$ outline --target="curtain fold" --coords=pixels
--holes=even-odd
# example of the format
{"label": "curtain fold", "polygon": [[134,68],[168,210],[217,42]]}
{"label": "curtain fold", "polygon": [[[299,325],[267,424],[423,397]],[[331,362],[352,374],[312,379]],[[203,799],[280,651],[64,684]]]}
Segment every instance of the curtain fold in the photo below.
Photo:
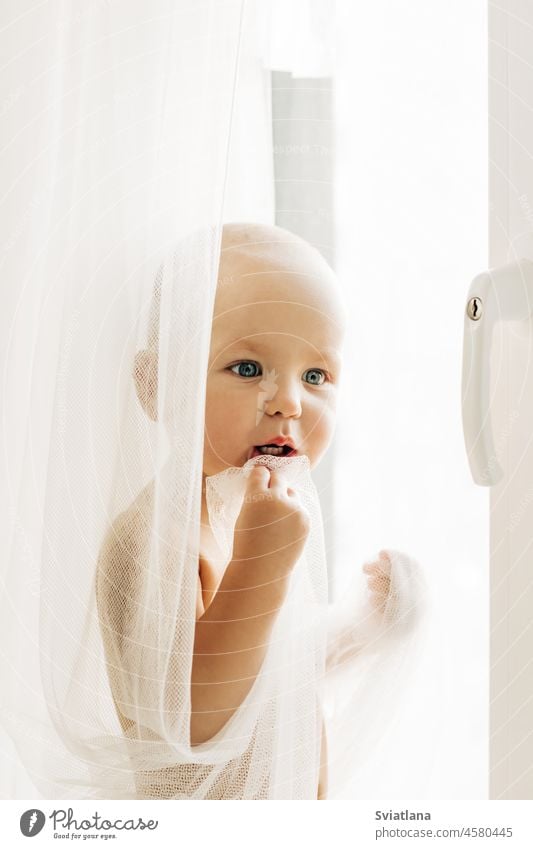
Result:
{"label": "curtain fold", "polygon": [[[242,2],[161,3],[102,3],[81,9],[59,2],[40,8],[20,6],[1,32],[9,67],[3,85],[17,84],[17,95],[4,117],[4,176],[7,186],[2,210],[8,238],[3,256],[3,275],[13,286],[4,290],[3,364],[7,393],[3,430],[4,530],[2,644],[2,722],[36,788],[45,796],[106,795],[121,787],[125,798],[136,791],[130,780],[117,778],[129,755],[113,713],[95,595],[95,568],[109,529],[156,474],[157,498],[151,519],[162,522],[163,491],[159,476],[169,444],[169,424],[148,422],[135,395],[132,367],[136,352],[144,348],[157,271],[163,267],[167,283],[164,289],[159,367],[160,403],[164,405],[176,350],[174,309],[200,329],[195,345],[205,358],[194,366],[195,374],[207,363],[210,314],[214,296],[244,6]],[[199,454],[202,409],[195,400],[191,457]],[[164,560],[157,539],[150,554],[152,567],[163,570]],[[16,773],[4,778],[7,797],[15,791]],[[182,302],[185,266],[192,299]],[[178,269],[173,251],[189,239]],[[170,288],[181,272],[181,288]],[[155,590],[145,585],[147,603]]]}

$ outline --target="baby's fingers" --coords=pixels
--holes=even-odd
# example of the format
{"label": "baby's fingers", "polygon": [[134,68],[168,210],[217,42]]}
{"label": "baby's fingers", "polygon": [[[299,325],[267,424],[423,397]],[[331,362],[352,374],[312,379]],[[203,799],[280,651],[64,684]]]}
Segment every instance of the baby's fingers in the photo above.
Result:
{"label": "baby's fingers", "polygon": [[363,570],[366,574],[373,575],[377,573],[381,575],[390,575],[391,569],[391,562],[389,556],[383,551],[379,553],[379,560],[364,564]]}
{"label": "baby's fingers", "polygon": [[288,485],[288,482],[286,477],[280,469],[272,469],[271,472],[270,487],[278,489],[282,493],[286,494],[292,497],[297,495],[296,491]]}
{"label": "baby's fingers", "polygon": [[268,488],[270,477],[270,471],[266,466],[257,464],[248,470],[248,473],[246,477],[246,490],[247,494],[251,494],[261,492]]}
{"label": "baby's fingers", "polygon": [[368,577],[367,582],[368,586],[372,589],[384,589],[384,587],[387,591],[390,586],[390,580],[389,576],[385,575],[375,575],[371,577]]}

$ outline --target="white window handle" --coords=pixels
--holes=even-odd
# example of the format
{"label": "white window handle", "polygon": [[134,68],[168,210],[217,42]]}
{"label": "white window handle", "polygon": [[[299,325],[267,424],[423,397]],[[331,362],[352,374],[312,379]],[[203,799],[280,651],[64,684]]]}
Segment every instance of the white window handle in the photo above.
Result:
{"label": "white window handle", "polygon": [[493,330],[497,320],[528,320],[533,313],[533,261],[522,259],[493,269],[475,277],[469,289],[464,321],[462,392],[462,405],[463,427],[466,449],[473,479],[476,484],[488,487],[500,481],[504,474],[497,459],[492,435],[490,393],[490,355]]}

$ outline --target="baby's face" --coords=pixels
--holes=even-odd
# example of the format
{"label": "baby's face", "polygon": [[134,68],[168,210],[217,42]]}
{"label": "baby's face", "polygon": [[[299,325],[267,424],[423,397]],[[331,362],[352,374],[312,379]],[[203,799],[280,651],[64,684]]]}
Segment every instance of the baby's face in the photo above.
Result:
{"label": "baby's face", "polygon": [[312,469],[317,464],[329,445],[333,433],[341,363],[340,352],[344,330],[344,315],[331,282],[312,273],[296,273],[249,258],[219,278],[213,321],[207,382],[203,472],[211,476],[231,466],[241,466],[258,453],[256,449],[280,437],[291,438],[297,455],[307,454]]}

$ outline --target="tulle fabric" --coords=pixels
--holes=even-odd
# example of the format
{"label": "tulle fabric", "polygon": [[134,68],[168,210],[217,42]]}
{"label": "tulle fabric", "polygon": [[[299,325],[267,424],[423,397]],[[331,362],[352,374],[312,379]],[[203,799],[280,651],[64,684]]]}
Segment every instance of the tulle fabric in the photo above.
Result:
{"label": "tulle fabric", "polygon": [[[0,722],[13,747],[3,771],[4,795],[21,797],[155,799],[316,799],[323,715],[327,726],[331,796],[340,795],[354,773],[363,779],[373,743],[383,734],[384,705],[391,723],[390,691],[398,686],[398,668],[406,674],[419,648],[420,570],[403,553],[391,552],[393,587],[385,615],[376,616],[353,587],[341,610],[327,607],[327,572],[319,500],[305,456],[281,461],[313,519],[310,534],[275,626],[265,661],[247,698],[216,736],[193,748],[190,739],[190,691],[198,569],[206,376],[228,172],[228,155],[246,6],[237,0],[191,3],[118,1],[75,14],[70,4],[59,2],[31,12],[38,37],[34,62],[24,64],[23,13],[11,22],[10,71],[27,92],[7,117],[14,131],[8,147],[15,190],[6,227],[10,248],[3,257],[3,275],[21,284],[6,293],[5,413],[3,433],[4,489],[2,511],[6,556],[3,560],[0,620]],[[208,478],[209,508],[217,538],[228,553],[247,466]],[[139,403],[134,380],[136,355],[153,344],[154,302],[157,319],[157,417],[152,420]]]}

